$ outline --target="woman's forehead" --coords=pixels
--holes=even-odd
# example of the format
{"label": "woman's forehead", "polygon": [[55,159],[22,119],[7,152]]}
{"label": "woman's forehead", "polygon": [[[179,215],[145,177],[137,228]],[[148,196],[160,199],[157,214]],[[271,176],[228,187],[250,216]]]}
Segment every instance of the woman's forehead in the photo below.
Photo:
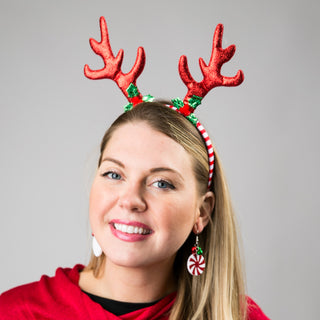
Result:
{"label": "woman's forehead", "polygon": [[160,165],[183,167],[184,171],[186,166],[191,166],[190,156],[180,144],[164,134],[152,128],[146,123],[141,121],[122,125],[114,131],[103,153],[102,160],[107,156],[123,161],[137,161],[144,163],[148,161]]}

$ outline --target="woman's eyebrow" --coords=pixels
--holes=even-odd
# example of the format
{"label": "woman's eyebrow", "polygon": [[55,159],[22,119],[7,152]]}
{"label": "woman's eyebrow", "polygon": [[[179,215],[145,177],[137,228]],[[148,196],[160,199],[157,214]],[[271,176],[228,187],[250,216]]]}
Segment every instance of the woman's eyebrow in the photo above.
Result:
{"label": "woman's eyebrow", "polygon": [[106,161],[112,162],[117,164],[118,165],[123,168],[125,167],[123,163],[120,161],[116,159],[108,157],[106,157],[100,162],[102,163]]}
{"label": "woman's eyebrow", "polygon": [[178,175],[181,180],[184,180],[182,175],[177,171],[171,168],[165,167],[156,167],[158,168],[153,168],[149,171],[152,173],[161,172],[165,171],[166,172],[171,172],[177,175]]}
{"label": "woman's eyebrow", "polygon": [[[150,173],[154,173],[166,171],[164,172],[171,172],[177,175],[178,175],[179,178],[184,181],[183,176],[177,171],[171,168],[167,167],[158,167],[150,169]],[[120,161],[116,159],[110,157],[106,157],[100,162],[102,163],[106,161],[112,162],[118,165],[123,168],[125,168],[125,165]]]}

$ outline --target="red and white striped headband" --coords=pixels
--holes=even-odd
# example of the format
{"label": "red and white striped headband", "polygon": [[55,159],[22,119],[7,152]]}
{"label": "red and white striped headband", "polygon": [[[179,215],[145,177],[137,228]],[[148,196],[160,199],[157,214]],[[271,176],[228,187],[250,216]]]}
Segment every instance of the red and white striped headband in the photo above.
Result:
{"label": "red and white striped headband", "polygon": [[[219,86],[238,86],[243,82],[244,76],[240,69],[234,77],[221,76],[221,68],[224,63],[229,61],[233,57],[236,48],[235,45],[231,45],[225,49],[222,48],[223,24],[218,24],[214,33],[211,57],[208,66],[201,57],[199,62],[203,77],[202,82],[196,82],[191,75],[188,66],[186,55],[181,56],[179,62],[179,73],[182,80],[188,89],[186,96],[183,100],[173,98],[172,103],[169,107],[175,110],[187,118],[198,130],[202,136],[205,142],[208,154],[209,169],[208,188],[211,186],[214,166],[214,153],[211,141],[207,132],[193,113],[197,106],[200,105],[203,98],[212,88]],[[149,95],[143,97],[136,86],[136,81],[144,69],[145,61],[145,54],[143,46],[138,48],[136,60],[131,70],[125,74],[121,71],[121,67],[123,59],[123,49],[120,49],[116,57],[113,54],[110,44],[107,26],[105,19],[101,16],[100,20],[101,40],[100,42],[90,38],[90,44],[93,51],[102,57],[105,65],[103,69],[97,70],[91,70],[87,64],[84,69],[85,76],[91,79],[102,79],[106,78],[115,81],[118,86],[129,101],[129,104],[125,106],[125,111],[132,110],[138,103],[152,101],[153,97]]]}

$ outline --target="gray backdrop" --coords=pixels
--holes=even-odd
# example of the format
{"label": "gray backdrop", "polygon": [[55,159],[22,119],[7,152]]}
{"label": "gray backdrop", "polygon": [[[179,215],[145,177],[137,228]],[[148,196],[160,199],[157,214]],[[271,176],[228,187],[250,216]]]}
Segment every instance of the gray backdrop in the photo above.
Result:
{"label": "gray backdrop", "polygon": [[1,95],[0,122],[1,155],[0,160],[0,227],[1,261],[0,292],[14,286],[39,279],[41,274],[53,275],[57,266],[72,266],[76,263],[86,263],[88,259],[90,232],[87,214],[90,180],[95,168],[98,145],[105,130],[127,102],[111,81],[90,81],[83,76],[83,66],[87,63],[94,69],[102,66],[102,60],[91,51],[88,41],[89,37],[100,39],[98,19],[102,15],[107,18],[113,50],[125,49],[123,68],[127,72],[134,62],[137,48],[141,44],[146,48],[147,60],[145,71],[137,82],[142,93],[164,98],[183,97],[186,92],[177,72],[178,57],[187,53],[192,74],[200,81],[201,75],[197,60],[202,56],[207,62],[210,56],[213,31],[216,24],[221,22],[225,24],[224,47],[233,43],[237,44],[237,51],[233,60],[223,67],[223,74],[233,76],[239,68],[244,69],[245,81],[239,88],[217,88],[207,96],[197,114],[209,131],[221,155],[227,175],[242,234],[247,277],[248,294],[254,298],[272,319],[316,319],[320,266],[318,229],[319,225],[319,109],[319,4],[318,0],[292,1],[268,0],[184,1],[97,1],[1,0],[0,7],[0,91]]}

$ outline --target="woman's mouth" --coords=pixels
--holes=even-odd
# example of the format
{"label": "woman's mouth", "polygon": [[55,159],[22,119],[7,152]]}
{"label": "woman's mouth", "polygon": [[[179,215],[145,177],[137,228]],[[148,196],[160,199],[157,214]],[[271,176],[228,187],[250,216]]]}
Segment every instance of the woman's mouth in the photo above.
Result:
{"label": "woman's mouth", "polygon": [[153,232],[148,226],[139,222],[132,222],[134,221],[127,222],[116,220],[114,220],[110,222],[110,224],[111,230],[114,236],[115,236],[121,240],[131,242],[146,240]]}
{"label": "woman's mouth", "polygon": [[143,235],[150,234],[151,232],[151,230],[136,226],[123,224],[119,223],[114,223],[113,225],[115,229],[124,233],[131,234],[138,234]]}

